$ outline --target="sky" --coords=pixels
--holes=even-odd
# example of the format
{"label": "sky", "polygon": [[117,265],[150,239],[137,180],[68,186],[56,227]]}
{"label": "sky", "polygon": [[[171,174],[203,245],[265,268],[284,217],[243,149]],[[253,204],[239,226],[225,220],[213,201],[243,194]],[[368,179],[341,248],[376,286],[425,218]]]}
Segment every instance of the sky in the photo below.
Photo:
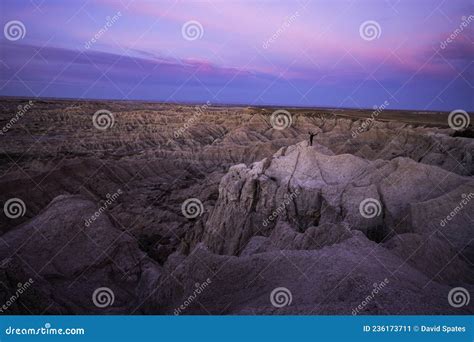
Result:
{"label": "sky", "polygon": [[218,0],[194,1],[127,0],[1,0],[0,16],[3,33],[0,38],[0,95],[7,96],[109,99],[259,105],[371,108],[388,102],[388,108],[450,111],[455,109],[474,110],[474,2],[470,0],[361,0],[230,1]]}

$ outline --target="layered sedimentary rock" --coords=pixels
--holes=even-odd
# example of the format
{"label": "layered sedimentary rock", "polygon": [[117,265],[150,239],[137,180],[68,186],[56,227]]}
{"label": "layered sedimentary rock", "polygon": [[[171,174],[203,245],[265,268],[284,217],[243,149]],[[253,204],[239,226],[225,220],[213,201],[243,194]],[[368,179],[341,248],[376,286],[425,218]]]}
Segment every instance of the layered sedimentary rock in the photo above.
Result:
{"label": "layered sedimentary rock", "polygon": [[[428,121],[418,114],[387,112],[367,126],[367,113],[360,111],[290,109],[293,123],[282,130],[271,127],[272,108],[202,107],[151,103],[39,101],[0,137],[0,203],[4,206],[9,199],[21,199],[25,206],[19,216],[0,214],[0,304],[9,303],[0,313],[188,314],[473,314],[472,302],[457,308],[449,303],[449,292],[458,286],[473,294],[473,234],[474,172],[472,139],[455,136],[445,123],[445,113],[431,114]],[[92,115],[101,108],[112,112],[115,123],[103,131],[93,126]],[[0,124],[8,122],[21,100],[4,101]],[[195,216],[184,215],[182,205],[188,199],[197,199],[202,205]],[[284,288],[284,306],[272,295]],[[308,146],[308,132],[317,133],[313,146]],[[101,298],[93,294],[106,288]],[[20,282],[22,293],[16,298]]]}
{"label": "layered sedimentary rock", "polygon": [[[237,255],[254,235],[269,235],[278,220],[289,221],[298,232],[305,232],[309,227],[327,224],[340,224],[362,231],[369,239],[379,242],[392,235],[415,232],[428,234],[440,228],[438,220],[433,222],[429,217],[430,209],[416,210],[430,203],[437,203],[436,212],[449,214],[456,199],[462,200],[461,193],[467,194],[472,193],[474,183],[471,178],[448,172],[441,168],[416,162],[408,158],[400,157],[388,161],[382,160],[369,161],[349,154],[333,155],[320,145],[310,146],[306,142],[280,149],[274,156],[247,166],[242,164],[231,167],[228,174],[222,178],[219,188],[219,198],[206,227],[204,240],[212,251],[223,254]],[[465,216],[454,233],[453,242],[459,248],[464,248],[473,232]],[[275,211],[280,211],[277,220],[268,221]],[[454,199],[451,201],[443,200],[443,196]],[[431,222],[434,228],[426,227]],[[470,247],[466,252],[471,253]]]}

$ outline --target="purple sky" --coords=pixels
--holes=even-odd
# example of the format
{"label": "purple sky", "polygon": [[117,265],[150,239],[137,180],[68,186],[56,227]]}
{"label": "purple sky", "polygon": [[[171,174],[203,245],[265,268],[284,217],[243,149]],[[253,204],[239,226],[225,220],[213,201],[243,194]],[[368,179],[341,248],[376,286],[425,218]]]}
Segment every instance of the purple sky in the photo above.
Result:
{"label": "purple sky", "polygon": [[[186,2],[139,0],[47,0],[2,0],[0,7],[1,24],[4,29],[11,20],[18,20],[25,26],[25,37],[15,40],[4,31],[0,39],[0,95],[41,97],[101,98],[248,104],[253,105],[267,104],[301,106],[358,107],[370,108],[388,101],[390,108],[450,111],[454,109],[474,110],[474,16],[474,2],[470,0],[401,0],[235,1],[214,0]],[[183,25],[192,19],[202,26],[202,34],[194,40],[182,33]],[[381,28],[375,36],[365,36],[360,30],[362,23],[374,21]],[[117,19],[104,31],[100,31],[113,16]]]}

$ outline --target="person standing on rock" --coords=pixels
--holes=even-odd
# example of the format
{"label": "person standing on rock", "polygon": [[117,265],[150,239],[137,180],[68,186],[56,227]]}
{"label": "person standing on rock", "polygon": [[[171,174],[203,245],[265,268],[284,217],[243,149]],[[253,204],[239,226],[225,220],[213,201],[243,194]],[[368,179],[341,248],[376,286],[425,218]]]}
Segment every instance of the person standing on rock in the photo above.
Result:
{"label": "person standing on rock", "polygon": [[310,132],[308,132],[309,136],[310,147],[311,145],[312,147],[313,141],[314,136],[316,136],[316,133]]}

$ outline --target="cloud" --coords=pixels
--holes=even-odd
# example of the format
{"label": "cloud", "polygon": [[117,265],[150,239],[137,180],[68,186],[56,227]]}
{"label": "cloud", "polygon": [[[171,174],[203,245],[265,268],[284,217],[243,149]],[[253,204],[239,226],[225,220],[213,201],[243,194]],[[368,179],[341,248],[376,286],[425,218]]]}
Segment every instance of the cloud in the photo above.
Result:
{"label": "cloud", "polygon": [[[8,6],[9,16],[25,20],[28,31],[25,39],[14,44],[1,39],[1,71],[0,94],[7,95],[25,93],[42,96],[101,97],[189,100],[216,98],[214,102],[236,101],[242,103],[285,103],[297,105],[336,105],[352,102],[371,107],[402,88],[408,94],[399,102],[406,107],[461,106],[470,101],[462,96],[472,90],[464,81],[456,79],[462,71],[468,80],[469,70],[464,71],[472,59],[472,43],[461,36],[444,50],[439,51],[439,43],[458,25],[456,19],[461,9],[456,4],[443,9],[444,17],[435,12],[427,18],[430,7],[427,3],[400,2],[395,5],[399,15],[383,3],[374,5],[365,0],[355,3],[344,1],[315,1],[304,3],[282,2],[270,5],[263,2],[257,6],[242,2],[219,3],[205,2],[182,3],[173,1],[134,1],[126,9],[122,3],[112,0],[99,0],[95,2],[76,3],[70,9],[60,5],[60,1],[46,2],[40,6],[44,12],[30,11],[28,17],[21,17],[30,5],[13,2]],[[379,21],[382,29],[381,38],[368,43],[359,36],[359,25],[368,19]],[[203,38],[190,42],[181,37],[181,27],[187,20],[199,20],[204,28]],[[83,45],[104,25],[105,19],[118,11],[124,15],[87,51]],[[262,46],[270,37],[273,41],[266,47]],[[446,17],[454,18],[448,23]]]}
{"label": "cloud", "polygon": [[97,82],[101,83],[105,87],[110,87],[112,82],[115,87],[119,87],[125,94],[138,85],[152,87],[158,85],[166,85],[178,87],[184,84],[191,86],[205,86],[209,87],[221,85],[232,78],[234,85],[251,80],[258,82],[259,78],[265,79],[271,76],[262,73],[217,66],[205,61],[193,59],[182,59],[184,60],[162,58],[149,54],[145,57],[140,57],[88,50],[83,51],[54,47],[42,47],[31,45],[1,43],[1,47],[3,51],[2,58],[4,64],[2,68],[2,89],[18,78],[27,85],[31,83],[33,88],[35,82],[59,84],[64,83],[76,84],[80,86],[87,86]]}

